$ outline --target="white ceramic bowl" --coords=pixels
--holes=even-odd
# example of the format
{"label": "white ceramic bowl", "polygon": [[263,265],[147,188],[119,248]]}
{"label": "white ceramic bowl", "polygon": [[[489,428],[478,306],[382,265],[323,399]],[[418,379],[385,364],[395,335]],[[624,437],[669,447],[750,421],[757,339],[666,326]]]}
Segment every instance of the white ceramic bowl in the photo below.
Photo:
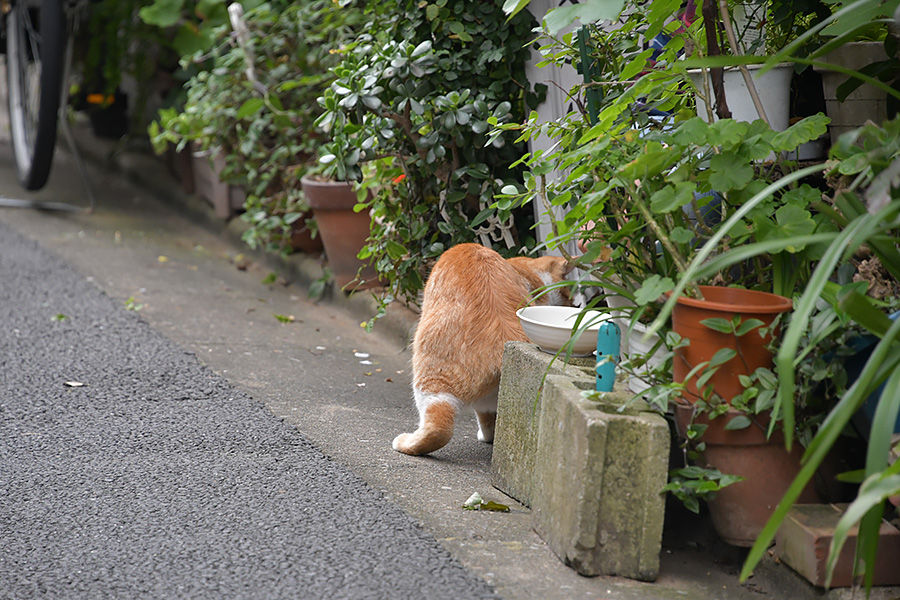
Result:
{"label": "white ceramic bowl", "polygon": [[[572,329],[582,309],[560,306],[530,306],[518,310],[516,314],[527,337],[543,351],[555,354],[568,343],[573,333]],[[579,326],[592,323],[571,345],[572,354],[576,356],[590,356],[596,349],[598,332],[601,325],[609,316],[599,311],[587,311]]]}

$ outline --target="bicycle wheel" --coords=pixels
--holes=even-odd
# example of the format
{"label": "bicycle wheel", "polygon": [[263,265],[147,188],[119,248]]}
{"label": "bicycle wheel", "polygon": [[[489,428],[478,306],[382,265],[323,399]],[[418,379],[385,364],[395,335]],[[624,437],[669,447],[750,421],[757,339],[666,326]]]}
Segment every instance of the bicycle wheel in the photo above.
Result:
{"label": "bicycle wheel", "polygon": [[44,186],[49,176],[56,139],[59,109],[63,91],[64,64],[67,32],[62,0],[43,0],[39,2],[20,0],[13,3],[6,18],[8,100],[11,134],[19,182],[26,189],[35,190]]}

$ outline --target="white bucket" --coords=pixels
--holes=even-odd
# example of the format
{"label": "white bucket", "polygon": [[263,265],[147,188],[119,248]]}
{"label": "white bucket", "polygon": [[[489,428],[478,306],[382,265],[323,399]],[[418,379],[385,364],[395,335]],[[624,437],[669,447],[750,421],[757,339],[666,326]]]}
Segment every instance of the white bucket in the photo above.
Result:
{"label": "white bucket", "polygon": [[[789,126],[790,86],[794,69],[792,64],[781,64],[759,76],[760,65],[747,65],[753,80],[772,130],[783,131]],[[727,104],[732,113],[732,118],[738,121],[752,122],[760,118],[749,92],[743,76],[738,67],[729,67],[724,70],[724,85]],[[700,93],[707,93],[702,83],[702,70],[690,70],[689,75]],[[698,116],[708,121],[708,115],[705,101],[699,94],[696,98]],[[712,96],[712,84],[710,80],[709,92]]]}

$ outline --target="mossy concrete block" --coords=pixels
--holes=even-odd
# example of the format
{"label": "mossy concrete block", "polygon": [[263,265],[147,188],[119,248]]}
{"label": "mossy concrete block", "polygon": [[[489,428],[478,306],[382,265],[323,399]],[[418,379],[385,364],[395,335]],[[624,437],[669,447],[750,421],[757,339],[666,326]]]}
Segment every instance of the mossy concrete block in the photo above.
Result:
{"label": "mossy concrete block", "polygon": [[547,376],[541,397],[538,427],[539,434],[533,474],[533,516],[535,529],[561,560],[584,576],[616,575],[653,582],[658,574],[664,515],[664,496],[661,491],[666,483],[670,440],[668,423],[657,413],[634,411],[624,413],[616,410],[616,393],[609,394],[604,402],[594,402],[581,397],[582,388],[566,376]]}
{"label": "mossy concrete block", "polygon": [[568,364],[562,359],[540,351],[536,345],[522,342],[509,342],[505,345],[498,399],[498,410],[492,456],[492,484],[527,507],[532,505],[535,455],[537,443],[537,419],[539,403],[539,394],[546,375],[563,375],[571,379],[582,381],[586,389],[593,387],[592,369],[594,365],[593,358],[573,358]]}

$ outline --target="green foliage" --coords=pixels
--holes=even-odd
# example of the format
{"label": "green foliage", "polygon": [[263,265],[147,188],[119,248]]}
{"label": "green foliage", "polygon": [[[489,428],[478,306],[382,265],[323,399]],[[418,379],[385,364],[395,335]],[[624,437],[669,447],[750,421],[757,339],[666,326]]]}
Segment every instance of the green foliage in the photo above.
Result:
{"label": "green foliage", "polygon": [[[179,56],[186,56],[209,50],[218,42],[219,34],[218,29],[229,22],[227,7],[235,0],[141,0],[142,7],[138,14],[144,23],[167,31],[171,46]],[[246,12],[266,4],[279,12],[286,9],[291,3],[286,0],[271,0],[267,3],[263,0],[238,0]]]}
{"label": "green foliage", "polygon": [[[603,280],[615,279],[628,297],[642,305],[656,302],[663,292],[670,291],[699,244],[719,230],[720,215],[730,215],[761,189],[784,174],[780,165],[763,165],[758,161],[773,152],[789,150],[824,133],[826,119],[815,115],[793,125],[785,132],[774,132],[761,121],[750,123],[721,120],[710,125],[696,117],[663,128],[638,130],[629,117],[604,129],[595,127],[583,133],[570,147],[548,156],[534,156],[527,162],[532,168],[523,193],[516,196],[520,202],[546,202],[567,207],[566,219],[555,223],[556,235],[547,240],[549,246],[560,246],[577,238],[587,247],[611,248],[609,260],[591,268]],[[831,226],[813,213],[821,194],[806,184],[796,188],[776,191],[724,232],[723,243],[729,247],[801,233],[808,236]],[[817,255],[816,246],[800,243],[774,251],[767,260],[754,260],[706,274],[706,280],[716,280],[788,295],[801,287]],[[577,164],[565,180],[546,182],[547,161],[556,168]]]}
{"label": "green foliage", "polygon": [[[697,38],[696,29],[678,30],[678,2],[659,1],[646,10],[625,11],[614,28],[587,27],[590,36],[570,34],[552,38],[542,47],[543,65],[578,64],[588,83],[569,92],[578,109],[551,123],[540,123],[534,113],[525,122],[495,123],[493,133],[517,132],[523,142],[544,134],[556,142],[551,151],[537,151],[522,160],[528,168],[522,185],[497,197],[506,207],[536,203],[543,208],[554,231],[545,244],[562,251],[576,240],[584,248],[586,268],[606,288],[617,287],[617,293],[650,310],[640,312],[642,320],[652,315],[662,294],[671,290],[702,242],[721,230],[721,242],[728,248],[797,232],[812,235],[833,226],[814,211],[821,193],[808,185],[775,190],[758,206],[725,232],[718,227],[723,215],[730,215],[758,192],[796,168],[786,161],[765,162],[780,153],[823,135],[828,119],[819,114],[796,123],[784,132],[774,132],[762,121],[749,123],[721,120],[711,124],[691,115],[689,81],[679,58],[688,40]],[[774,249],[771,255],[705,274],[705,280],[789,295],[807,279],[819,248],[809,243]],[[655,57],[645,48],[644,41],[664,32],[672,39]],[[667,111],[668,119],[650,116],[656,111]],[[547,176],[556,171],[566,174],[561,180]],[[553,217],[562,210],[566,217]]]}
{"label": "green foliage", "polygon": [[[502,253],[517,253],[534,242],[518,233],[528,229],[516,228],[510,207],[492,207],[494,194],[516,178],[511,166],[521,155],[523,149],[501,137],[487,138],[489,119],[517,121],[540,99],[527,88],[524,66],[532,21],[525,12],[507,23],[501,10],[493,4],[450,0],[427,2],[392,0],[369,6],[370,23],[356,43],[348,45],[341,64],[333,69],[336,80],[318,101],[324,110],[318,124],[332,140],[319,151],[322,171],[341,180],[363,180],[359,208],[371,210],[374,220],[372,236],[360,256],[373,259],[375,267],[391,287],[382,299],[402,298],[414,303],[430,266],[445,248],[462,242],[483,241],[497,245]],[[473,223],[494,228],[498,222],[512,228],[511,238],[479,236]]]}
{"label": "green foliage", "polygon": [[[879,125],[871,124],[844,135],[833,149],[829,167],[834,193],[830,205],[821,206],[821,214],[831,219],[836,229],[813,235],[795,235],[781,240],[763,240],[730,249],[707,261],[713,251],[719,249],[720,236],[709,239],[697,254],[673,292],[676,297],[691,280],[779,248],[794,247],[814,242],[823,246],[816,265],[796,300],[791,318],[783,335],[775,360],[776,394],[771,409],[773,427],[780,417],[787,445],[791,447],[803,401],[810,392],[806,382],[829,381],[835,386],[828,395],[835,399],[812,413],[821,425],[807,430],[809,440],[800,472],[756,542],[745,563],[742,578],[748,577],[772,540],[781,522],[860,406],[900,365],[900,322],[874,316],[886,306],[860,293],[858,285],[837,286],[832,280],[856,264],[855,254],[864,244],[877,256],[892,281],[900,281],[900,179],[900,118]],[[852,515],[862,515],[858,543],[859,556],[869,565],[873,564],[882,507],[871,499],[892,485],[891,473],[886,463],[890,434],[897,416],[896,389],[888,384],[880,395],[869,443],[865,475],[873,488],[862,491]],[[853,345],[833,333],[845,331],[851,320],[880,338],[861,373],[846,391],[838,369],[821,361],[830,351],[845,352]],[[751,198],[720,227],[723,231],[737,225],[744,216],[768,198],[767,189]],[[668,316],[674,299],[665,303],[654,325],[661,325]],[[788,185],[792,177],[786,177],[768,188]],[[866,570],[867,586],[871,586],[871,569]]]}
{"label": "green foliage", "polygon": [[699,501],[713,499],[720,490],[732,484],[744,480],[739,476],[724,474],[716,469],[705,468],[696,466],[690,466],[673,470],[670,474],[669,483],[663,488],[662,492],[670,492],[683,502],[686,508],[695,513],[699,513]]}
{"label": "green foliage", "polygon": [[[700,412],[713,419],[734,408],[725,429],[745,429],[759,415],[787,436],[810,444],[808,455],[820,459],[821,431],[836,436],[853,413],[834,402],[858,402],[885,378],[898,359],[869,374],[848,391],[842,364],[860,330],[850,313],[872,315],[874,305],[835,271],[842,261],[849,264],[862,236],[896,279],[896,213],[865,217],[893,202],[900,179],[892,135],[900,134],[892,124],[840,143],[836,170],[857,184],[870,181],[869,214],[860,197],[844,191],[822,201],[834,179],[826,182],[821,167],[799,168],[780,155],[824,134],[827,121],[821,114],[809,117],[778,133],[761,121],[747,124],[724,119],[711,124],[692,116],[690,85],[680,53],[688,47],[697,49],[689,65],[735,63],[734,57],[706,58],[701,20],[676,32],[678,4],[662,0],[620,16],[615,28],[588,27],[583,33],[546,37],[544,65],[577,64],[587,83],[569,92],[576,110],[552,123],[540,123],[534,113],[524,122],[492,122],[492,133],[518,132],[520,142],[547,135],[556,143],[549,152],[535,152],[522,160],[528,170],[519,186],[505,188],[497,200],[513,206],[537,202],[545,208],[554,231],[546,246],[562,249],[576,241],[584,251],[584,263],[597,285],[631,302],[631,326],[654,319],[653,330],[663,333],[658,367],[647,369],[649,356],[627,355],[618,368],[639,377],[651,386],[643,396],[661,411],[681,396],[683,384],[671,381],[673,351],[687,342],[666,329],[671,307],[681,293],[696,293],[695,283],[734,285],[800,297],[796,312],[780,325],[788,330],[778,352],[784,361],[741,378],[743,395],[728,400],[706,395],[697,405]],[[668,488],[696,509],[696,491],[715,488],[700,472],[686,480],[681,473]],[[801,52],[789,40],[806,26],[820,7],[811,2],[792,22],[781,21],[773,27],[794,53]],[[759,322],[712,321],[706,325],[732,335],[755,335]],[[699,386],[735,353],[723,350],[684,379],[700,378]],[[673,39],[655,58],[642,42],[665,31]],[[688,454],[703,452],[702,426],[689,427]],[[894,328],[875,317],[859,316],[888,339]],[[776,523],[756,545],[761,551],[770,542]],[[806,478],[793,487],[798,494],[815,468],[804,465]],[[655,108],[670,113],[668,120],[649,117]],[[508,1],[508,11],[520,10],[526,2]],[[551,172],[566,174],[554,182]],[[829,277],[841,282],[825,287]]]}
{"label": "green foliage", "polygon": [[170,143],[180,150],[192,146],[211,155],[225,157],[223,179],[246,188],[248,197],[242,217],[250,226],[242,237],[251,246],[288,254],[291,230],[307,209],[300,183],[318,143],[314,122],[319,115],[316,99],[331,82],[330,68],[340,60],[335,52],[345,40],[352,39],[361,19],[355,10],[335,11],[330,0],[314,0],[292,3],[283,10],[269,3],[247,13],[245,20],[249,35],[242,45],[232,36],[229,24],[211,30],[215,44],[206,51],[192,55],[191,59],[205,65],[186,84],[186,103],[181,111],[171,108],[160,111],[159,120],[151,125],[150,134],[156,150],[162,153]]}
{"label": "green foliage", "polygon": [[[899,411],[897,368],[900,364],[900,319],[893,321],[872,316],[884,309],[880,303],[859,293],[858,287],[848,286],[834,293],[831,280],[846,265],[853,265],[855,251],[865,244],[877,256],[893,281],[900,281],[900,182],[896,174],[900,169],[900,117],[879,125],[871,124],[844,135],[832,150],[831,175],[836,177],[834,203],[838,210],[830,213],[841,229],[833,235],[807,286],[796,302],[792,321],[785,333],[775,361],[779,384],[774,412],[783,411],[787,445],[791,444],[791,433],[797,410],[795,398],[798,387],[795,363],[810,326],[822,328],[823,322],[816,323],[823,297],[843,319],[853,320],[879,338],[871,355],[854,383],[841,394],[807,447],[801,471],[787,492],[751,550],[742,572],[742,578],[748,577],[762,556],[788,511],[860,406],[883,383],[887,383],[879,396],[870,434],[865,474],[866,482],[840,525],[842,534],[853,523],[860,522],[856,554],[866,566],[864,583],[870,587],[884,496],[896,490],[897,462],[889,466],[887,459],[893,427]],[[843,535],[837,536],[832,552],[840,551]]]}

